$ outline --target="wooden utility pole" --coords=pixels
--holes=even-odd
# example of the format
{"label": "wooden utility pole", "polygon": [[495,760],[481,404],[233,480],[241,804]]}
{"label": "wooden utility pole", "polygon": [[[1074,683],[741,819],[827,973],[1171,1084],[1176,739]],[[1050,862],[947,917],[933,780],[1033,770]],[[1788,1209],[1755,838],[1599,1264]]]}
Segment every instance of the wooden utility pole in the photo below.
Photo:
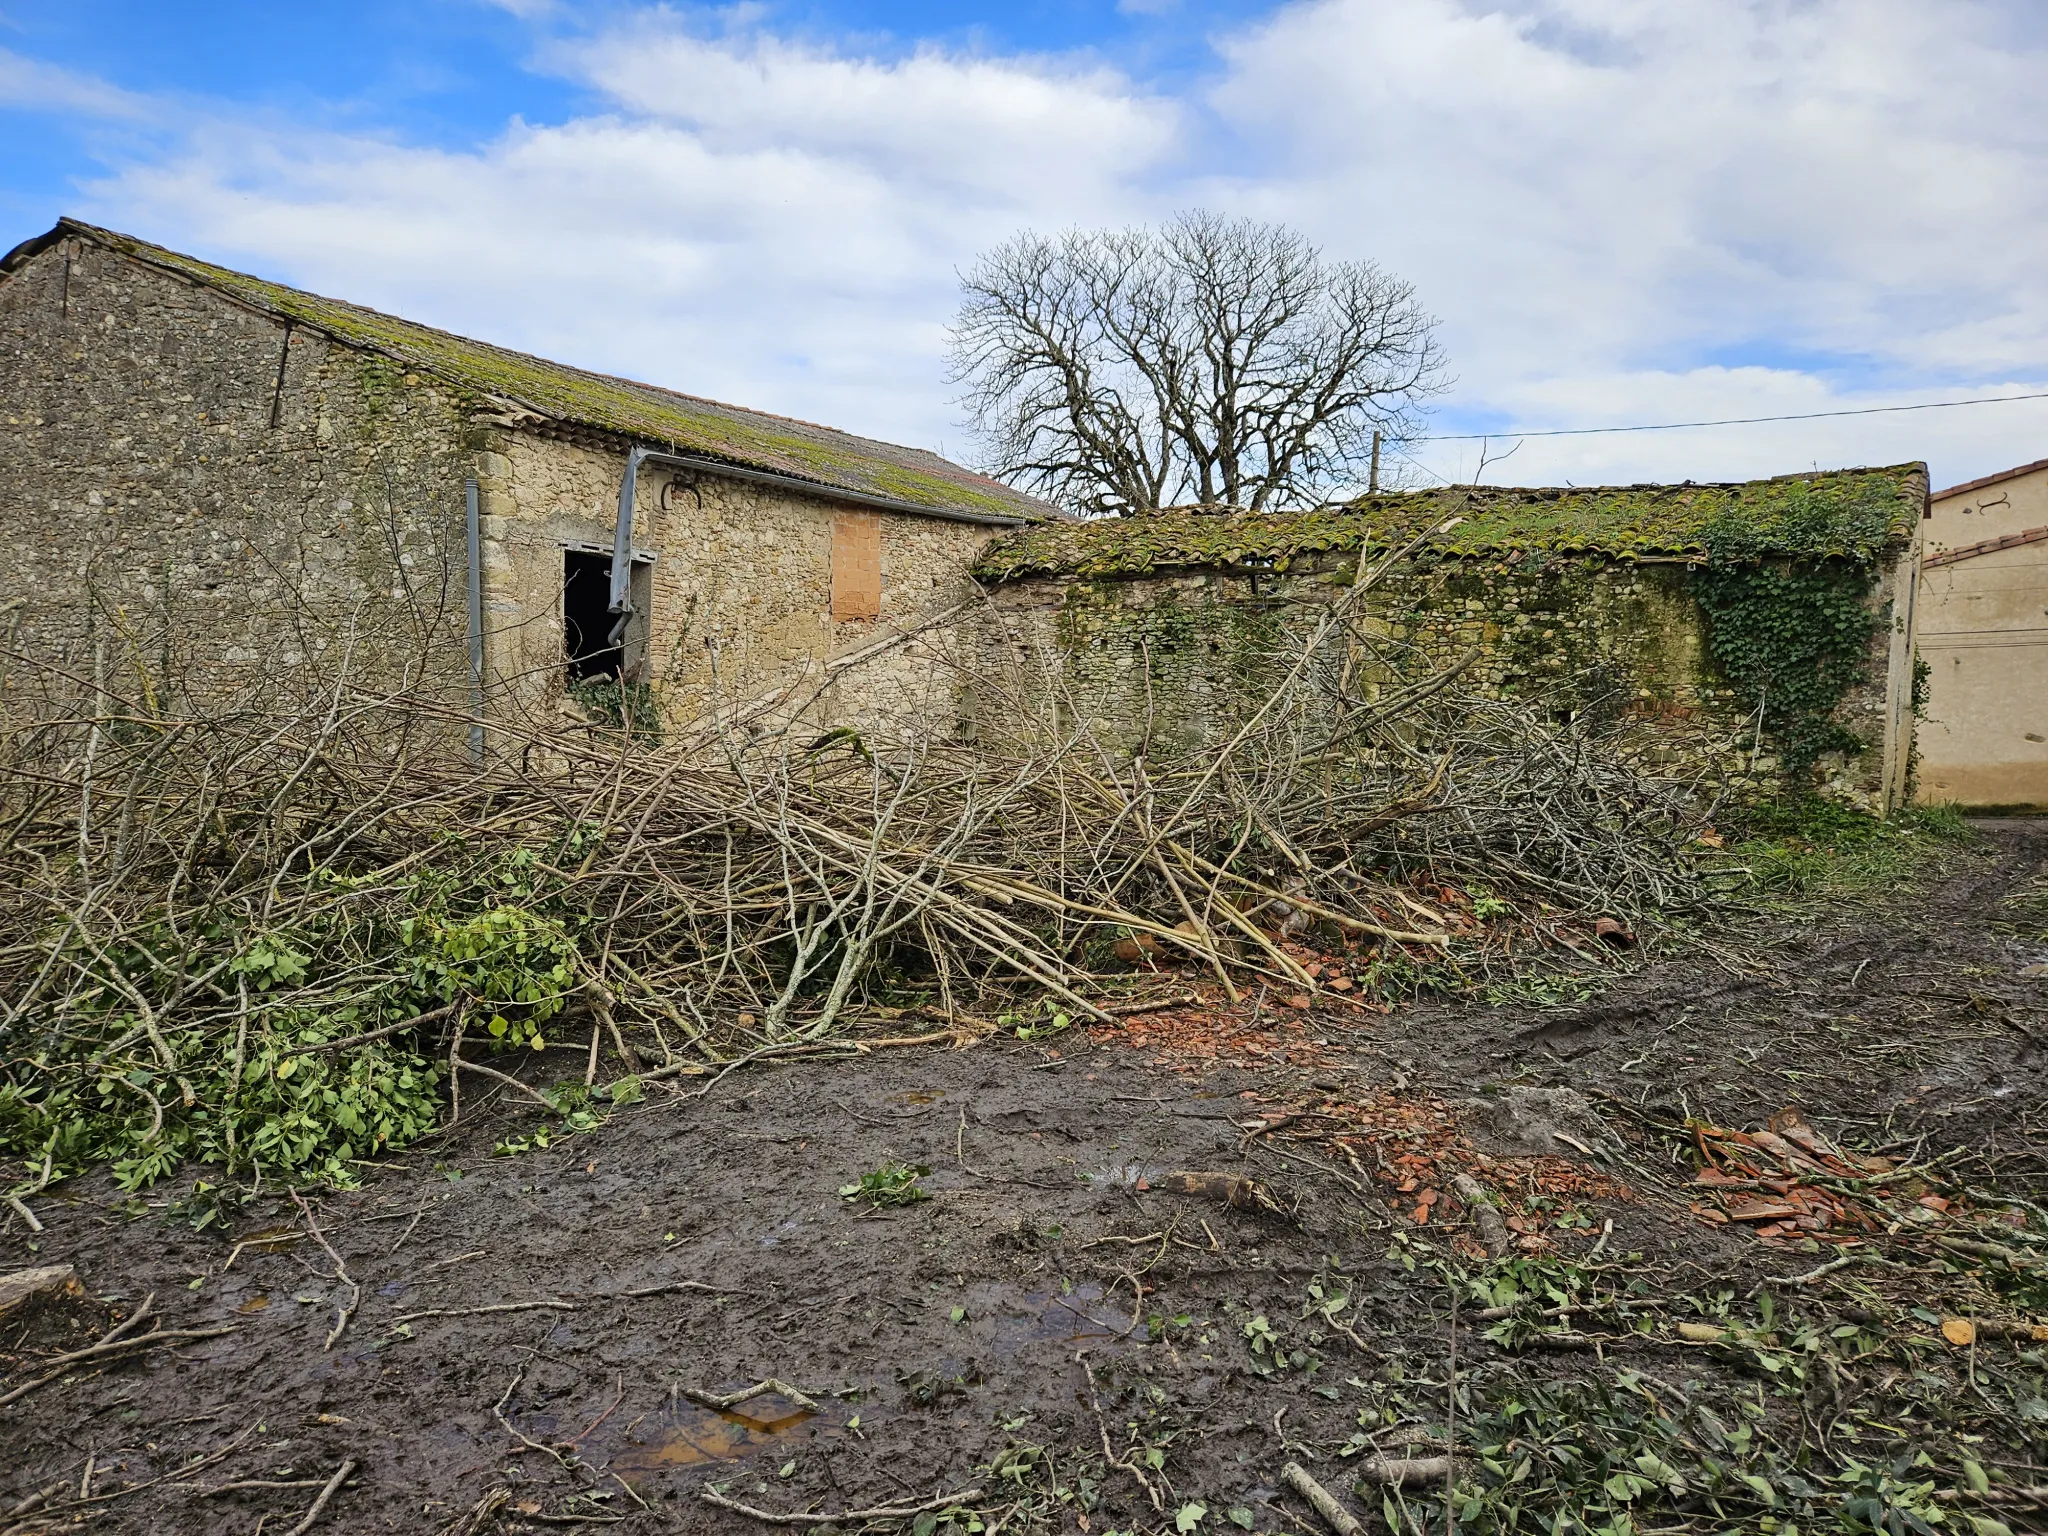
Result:
{"label": "wooden utility pole", "polygon": [[1369,494],[1377,494],[1379,487],[1379,477],[1382,436],[1380,429],[1375,429],[1373,434],[1369,472]]}

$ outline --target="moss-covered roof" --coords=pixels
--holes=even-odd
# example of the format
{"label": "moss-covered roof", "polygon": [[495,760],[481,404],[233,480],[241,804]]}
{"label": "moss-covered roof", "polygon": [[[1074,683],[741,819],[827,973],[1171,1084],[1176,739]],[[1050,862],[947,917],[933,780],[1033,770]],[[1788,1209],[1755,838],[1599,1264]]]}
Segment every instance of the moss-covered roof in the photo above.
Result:
{"label": "moss-covered roof", "polygon": [[546,418],[842,489],[945,512],[1037,520],[1053,514],[1046,504],[926,451],[869,440],[840,431],[552,362],[243,274],[129,236],[66,219],[46,235],[17,248],[0,271],[9,270],[63,236],[79,237],[211,288],[262,312],[322,331],[343,343],[379,353],[462,388],[511,403]]}
{"label": "moss-covered roof", "polygon": [[980,580],[998,582],[1036,575],[1127,576],[1174,568],[1238,566],[1253,562],[1283,570],[1297,557],[1319,553],[1396,549],[1450,517],[1463,520],[1427,545],[1442,556],[1494,556],[1517,553],[1706,559],[1713,551],[1738,558],[1836,555],[1865,560],[1910,541],[1927,497],[1927,468],[1915,464],[1832,471],[1737,483],[1517,489],[1461,486],[1368,496],[1346,504],[1279,514],[1183,508],[1090,522],[1049,524],[1008,534],[986,550],[974,569]]}

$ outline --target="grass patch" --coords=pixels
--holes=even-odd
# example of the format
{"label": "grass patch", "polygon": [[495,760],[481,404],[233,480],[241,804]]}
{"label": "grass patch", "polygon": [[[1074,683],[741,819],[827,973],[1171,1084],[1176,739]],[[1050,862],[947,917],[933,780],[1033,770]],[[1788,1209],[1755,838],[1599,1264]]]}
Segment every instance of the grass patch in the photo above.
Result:
{"label": "grass patch", "polygon": [[1916,807],[1890,819],[1880,819],[1834,803],[1815,798],[1760,808],[1749,817],[1744,839],[1730,851],[1747,871],[1747,882],[1755,892],[1778,897],[1857,896],[1912,880],[1938,852],[1975,842],[1976,835],[1955,805]]}

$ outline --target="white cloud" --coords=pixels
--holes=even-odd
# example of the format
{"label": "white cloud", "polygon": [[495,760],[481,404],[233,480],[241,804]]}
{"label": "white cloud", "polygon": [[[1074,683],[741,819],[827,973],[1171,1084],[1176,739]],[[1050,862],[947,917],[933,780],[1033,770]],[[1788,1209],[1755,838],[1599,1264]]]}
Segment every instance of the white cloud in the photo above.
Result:
{"label": "white cloud", "polygon": [[1021,226],[1127,216],[1130,185],[1173,147],[1177,109],[1104,69],[923,51],[893,61],[850,56],[748,30],[707,40],[660,13],[550,55],[554,63],[606,97],[610,110],[546,127],[515,123],[493,142],[459,153],[327,133],[253,133],[239,120],[196,124],[177,154],[131,165],[91,189],[93,215],[123,228],[325,291],[545,355],[918,444],[964,449],[943,379],[943,328],[955,303],[954,269]]}
{"label": "white cloud", "polygon": [[1006,201],[1061,208],[1087,205],[1150,165],[1169,141],[1174,127],[1171,109],[1137,98],[1128,82],[1103,68],[1072,70],[1048,60],[965,57],[927,48],[894,60],[852,57],[753,30],[715,39],[695,35],[652,15],[559,55],[628,111],[688,128],[717,153],[767,148],[829,160],[883,165],[896,179],[936,190],[954,186],[979,199],[1001,186]]}
{"label": "white cloud", "polygon": [[[1229,40],[1215,104],[1233,136],[1266,147],[1256,174],[1216,183],[1210,193],[1302,223],[1334,247],[1372,251],[1414,279],[1443,316],[1463,400],[1528,424],[1756,415],[1791,397],[1818,409],[1866,403],[1867,388],[1842,399],[1823,376],[1910,381],[1909,396],[1958,393],[1953,384],[2048,374],[2048,273],[2035,258],[2048,232],[2048,122],[2036,105],[2046,49],[2020,29],[2018,6],[1930,0],[1317,0]],[[2025,407],[1995,408],[1980,431],[1918,417],[1704,436],[1579,440],[1578,468],[1695,462],[1802,468],[1820,444],[1898,460],[1932,443],[2001,453]],[[1513,472],[1566,460],[1531,444]],[[1767,359],[1763,369],[1700,366],[1733,354]]]}
{"label": "white cloud", "polygon": [[[591,90],[600,109],[456,151],[187,113],[173,149],[133,161],[91,189],[90,215],[149,236],[433,322],[570,360],[961,453],[942,362],[956,267],[1017,228],[1140,221],[1199,203],[1300,224],[1337,255],[1369,255],[1411,279],[1440,316],[1459,385],[1446,414],[1532,427],[1770,414],[2027,389],[2048,362],[2048,118],[2037,105],[2048,23],[2027,0],[1301,0],[1218,40],[1218,70],[1197,96],[1177,101],[1092,61],[923,49],[891,56],[781,35],[742,8],[709,33],[666,10],[627,13],[593,36],[542,44],[541,63]],[[1697,433],[1533,440],[1489,480],[1708,478],[1927,456],[1945,481],[2042,455],[2048,410],[2017,405]],[[109,116],[170,110],[0,53],[0,95]],[[1469,473],[1474,450],[1440,443],[1418,451],[1440,473]]]}
{"label": "white cloud", "polygon": [[158,108],[148,99],[88,76],[0,49],[0,107],[76,114],[92,118],[129,121],[142,120],[158,115]]}

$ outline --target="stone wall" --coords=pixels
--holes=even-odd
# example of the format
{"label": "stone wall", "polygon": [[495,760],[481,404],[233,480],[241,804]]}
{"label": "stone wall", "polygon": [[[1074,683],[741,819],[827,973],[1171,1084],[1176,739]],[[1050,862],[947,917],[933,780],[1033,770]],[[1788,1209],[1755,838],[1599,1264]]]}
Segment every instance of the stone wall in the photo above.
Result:
{"label": "stone wall", "polygon": [[[170,709],[178,695],[287,690],[343,670],[374,686],[417,685],[447,696],[465,689],[463,477],[469,472],[464,408],[435,384],[276,321],[80,240],[56,243],[0,285],[0,601],[11,601],[14,646],[86,678],[97,672],[111,692],[144,707]],[[22,666],[7,673],[10,691],[33,686]]]}
{"label": "stone wall", "polygon": [[[1590,711],[1622,728],[1630,749],[1645,766],[1702,780],[1744,799],[1780,790],[1780,764],[1756,729],[1758,721],[1713,663],[1705,615],[1690,591],[1687,563],[1513,556],[1419,560],[1393,568],[1360,602],[1357,619],[1380,663],[1361,650],[1358,680],[1367,698],[1398,677],[1412,681],[1471,657],[1460,684],[1492,695],[1542,699],[1553,712]],[[1112,743],[1132,751],[1149,735],[1155,749],[1184,749],[1227,733],[1294,662],[1296,642],[1356,579],[1356,555],[1330,552],[1293,559],[1287,571],[1182,567],[1134,577],[1033,576],[993,587],[993,623],[982,637],[990,659],[1022,653],[1059,668],[1075,701]],[[1814,768],[1821,791],[1877,813],[1900,801],[1892,754],[1901,685],[1894,656],[1909,641],[1892,595],[1908,565],[1888,565],[1870,583],[1868,605],[1885,620],[1872,642],[1863,680],[1842,699],[1834,718],[1870,743],[1863,754],[1828,754]]]}
{"label": "stone wall", "polygon": [[[900,644],[887,643],[963,602],[975,590],[967,569],[994,531],[983,526],[908,515],[879,514],[880,602],[874,618],[833,617],[834,526],[849,514],[828,500],[710,474],[679,474],[649,466],[638,477],[634,548],[652,558],[648,619],[640,678],[656,687],[665,715],[677,722],[782,696],[825,725],[883,718],[904,729],[919,721],[948,730],[955,710],[951,680],[934,677],[928,647],[949,643],[953,624],[944,622]],[[610,550],[625,455],[514,431],[497,431],[481,459],[487,647],[493,680],[538,707],[560,693],[562,551],[568,547]],[[849,666],[832,663],[872,651]]]}

